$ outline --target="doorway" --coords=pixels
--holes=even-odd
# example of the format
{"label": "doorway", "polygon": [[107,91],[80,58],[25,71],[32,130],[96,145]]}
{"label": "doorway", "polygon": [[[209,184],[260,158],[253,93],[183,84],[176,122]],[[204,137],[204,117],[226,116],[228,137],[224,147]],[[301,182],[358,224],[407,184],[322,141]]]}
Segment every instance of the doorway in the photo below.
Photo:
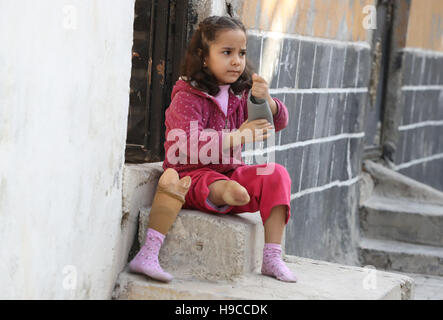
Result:
{"label": "doorway", "polygon": [[377,4],[377,27],[374,31],[372,49],[372,55],[371,78],[369,88],[369,97],[365,112],[365,127],[364,150],[363,159],[377,159],[382,157],[382,143],[381,139],[384,109],[386,93],[389,56],[391,27],[392,23],[392,6],[390,1],[380,0]]}
{"label": "doorway", "polygon": [[181,59],[185,52],[188,35],[188,0],[136,0],[135,5],[134,32],[134,38],[132,54],[132,70],[130,86],[130,99],[125,156],[125,162],[130,163],[159,162],[164,160],[164,134],[165,130],[164,119],[165,110],[170,103],[170,97],[173,85],[178,78]]}

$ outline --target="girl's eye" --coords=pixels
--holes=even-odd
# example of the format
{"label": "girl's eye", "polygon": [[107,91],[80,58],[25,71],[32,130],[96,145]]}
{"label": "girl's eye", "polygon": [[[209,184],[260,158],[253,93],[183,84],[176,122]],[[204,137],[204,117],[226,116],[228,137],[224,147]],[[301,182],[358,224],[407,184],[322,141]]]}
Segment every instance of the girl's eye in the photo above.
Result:
{"label": "girl's eye", "polygon": [[[227,50],[222,52],[224,53],[222,54],[229,55],[230,55],[231,51]],[[246,52],[240,52],[241,57],[242,56],[245,56],[246,54]]]}

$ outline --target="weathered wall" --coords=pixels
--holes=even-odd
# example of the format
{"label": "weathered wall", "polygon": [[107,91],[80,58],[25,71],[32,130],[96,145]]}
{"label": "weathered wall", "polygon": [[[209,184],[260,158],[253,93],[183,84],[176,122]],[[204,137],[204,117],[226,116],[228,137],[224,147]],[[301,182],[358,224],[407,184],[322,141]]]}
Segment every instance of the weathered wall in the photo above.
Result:
{"label": "weathered wall", "polygon": [[372,34],[362,27],[362,22],[365,16],[364,7],[373,4],[374,0],[336,0],[332,1],[316,0],[248,0],[246,1],[230,1],[236,3],[237,13],[241,17],[246,27],[250,29],[259,29],[269,31],[280,31],[291,34],[295,34],[320,38],[355,41],[365,41],[369,40]]}
{"label": "weathered wall", "polygon": [[443,1],[427,0],[412,0],[409,19],[407,40],[406,45],[409,48],[421,48],[429,50],[443,52]]}
{"label": "weathered wall", "polygon": [[356,218],[359,196],[358,186],[364,134],[363,120],[370,75],[370,45],[373,31],[363,28],[363,7],[374,3],[369,0],[314,1],[306,0],[293,1],[247,0],[243,1],[231,1],[235,16],[239,17],[248,27],[248,57],[254,64],[258,73],[266,77],[271,87],[271,94],[286,102],[290,116],[288,127],[276,136],[275,156],[276,162],[284,165],[290,174],[292,181],[291,209],[293,216],[286,229],[286,252],[295,255],[350,264],[357,263],[356,243],[358,239],[358,227]]}
{"label": "weathered wall", "polygon": [[401,101],[401,114],[398,143],[394,159],[395,163],[395,169],[401,173],[443,191],[443,181],[442,177],[443,167],[443,2],[430,0],[422,1],[413,0],[411,4],[406,45],[403,51],[403,79]]}
{"label": "weathered wall", "polygon": [[0,299],[105,299],[110,297],[116,278],[122,267],[121,255],[122,179],[128,110],[134,11],[134,1],[106,0],[39,0],[24,0],[18,5],[15,1],[1,0],[0,5],[0,189]]}

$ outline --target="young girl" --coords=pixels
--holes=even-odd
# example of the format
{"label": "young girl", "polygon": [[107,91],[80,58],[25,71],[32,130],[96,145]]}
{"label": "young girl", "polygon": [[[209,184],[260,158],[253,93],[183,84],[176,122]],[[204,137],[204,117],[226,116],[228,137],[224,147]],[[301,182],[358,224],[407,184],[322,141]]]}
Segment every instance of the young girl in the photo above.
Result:
{"label": "young girl", "polygon": [[[238,213],[259,211],[264,225],[265,243],[263,254],[262,273],[286,282],[296,282],[296,277],[283,262],[281,256],[281,242],[284,229],[290,217],[291,180],[286,169],[282,166],[275,163],[271,174],[258,175],[257,170],[268,165],[247,165],[242,161],[233,161],[232,151],[245,143],[266,140],[270,134],[267,130],[274,129],[268,121],[263,119],[248,121],[247,98],[250,90],[254,97],[268,100],[272,112],[275,131],[279,131],[286,127],[288,122],[288,111],[283,102],[269,95],[269,89],[265,80],[252,72],[246,57],[246,48],[247,40],[245,26],[235,18],[212,16],[200,23],[191,40],[181,70],[182,75],[173,88],[170,105],[165,114],[166,133],[164,169],[175,169],[180,178],[190,177],[191,183],[187,191],[183,208],[196,209],[204,212],[223,213]],[[170,133],[179,131],[186,135],[184,161],[177,162],[177,153],[183,156],[183,152],[177,149],[177,141],[170,139]],[[191,139],[208,129],[214,129],[217,137],[209,142]],[[218,151],[218,161],[206,162],[201,158],[202,149],[210,151],[212,160],[214,150]],[[221,160],[227,149],[230,161]],[[248,131],[253,133],[248,136]]]}

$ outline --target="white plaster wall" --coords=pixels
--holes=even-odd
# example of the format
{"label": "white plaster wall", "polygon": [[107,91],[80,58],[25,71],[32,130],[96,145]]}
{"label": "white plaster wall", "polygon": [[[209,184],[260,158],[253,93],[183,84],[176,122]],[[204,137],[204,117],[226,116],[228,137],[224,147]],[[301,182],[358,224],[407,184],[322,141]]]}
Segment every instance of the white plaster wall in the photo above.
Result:
{"label": "white plaster wall", "polygon": [[122,176],[128,112],[133,30],[134,0],[0,0],[0,299],[109,299],[121,265]]}

